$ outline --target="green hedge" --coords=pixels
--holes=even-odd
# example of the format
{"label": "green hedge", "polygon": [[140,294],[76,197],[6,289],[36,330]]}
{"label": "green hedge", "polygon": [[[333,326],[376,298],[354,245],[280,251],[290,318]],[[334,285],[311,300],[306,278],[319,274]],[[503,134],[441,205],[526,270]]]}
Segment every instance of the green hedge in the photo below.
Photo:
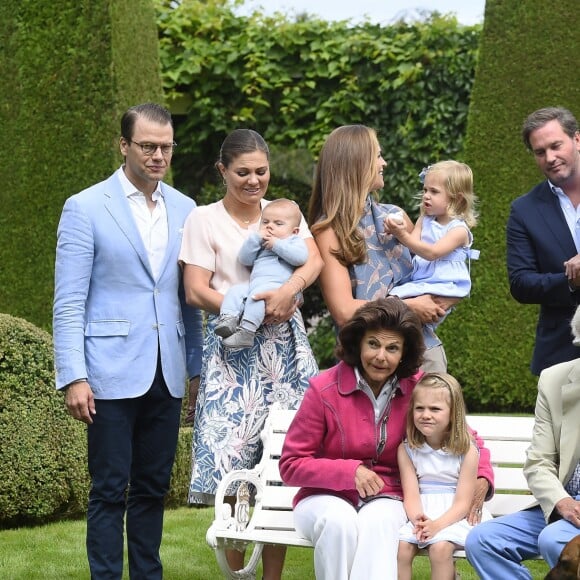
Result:
{"label": "green hedge", "polygon": [[[164,85],[174,105],[179,98],[188,99],[187,115],[177,119],[179,147],[175,157],[175,181],[179,188],[197,195],[208,176],[215,177],[213,165],[224,135],[237,125],[254,125],[266,136],[276,153],[273,163],[274,186],[295,190],[301,206],[306,207],[313,160],[323,139],[338,123],[363,122],[378,128],[390,166],[384,198],[409,207],[409,197],[418,188],[417,173],[424,164],[442,156],[455,155],[462,145],[480,27],[462,27],[455,20],[435,17],[429,21],[385,27],[368,24],[355,27],[312,19],[293,22],[284,18],[236,17],[231,9],[232,2],[187,0],[178,4],[167,0],[155,0],[161,42]],[[8,0],[0,4],[0,124],[11,149],[11,170],[7,172],[0,193],[0,203],[8,210],[0,213],[0,309],[49,329],[51,324],[55,232],[63,202],[68,196],[107,176],[120,162],[116,138],[120,113],[134,102],[161,99],[156,32],[150,0]]]}
{"label": "green hedge", "polygon": [[[156,22],[151,0],[4,0],[0,5],[0,123],[4,142],[10,151],[10,170],[5,173],[0,193],[0,204],[6,209],[0,213],[0,310],[26,319],[48,330],[51,324],[56,227],[65,198],[108,176],[122,162],[118,150],[119,120],[124,110],[134,104],[150,100],[162,102]],[[55,392],[50,336],[18,319],[0,314],[0,526],[84,513],[88,490],[85,431],[83,425],[71,419],[64,410],[62,396]]]}
{"label": "green hedge", "polygon": [[70,417],[66,412],[62,395],[54,389],[52,340],[49,334],[22,319],[0,313],[0,526],[48,520],[57,516],[78,514],[85,510],[88,489],[86,471],[86,438],[84,426]]}
{"label": "green hedge", "polygon": [[[291,19],[284,17],[236,16],[227,0],[214,0],[210,2],[157,0],[163,79],[166,92],[176,114],[178,147],[174,161],[175,185],[191,194],[199,204],[211,203],[223,195],[223,187],[213,166],[223,137],[236,126],[250,126],[261,132],[270,143],[272,179],[268,194],[270,198],[283,196],[292,198],[305,210],[309,202],[315,158],[325,137],[339,124],[360,122],[377,128],[388,164],[383,200],[403,205],[411,215],[415,214],[413,195],[420,189],[418,174],[422,167],[439,159],[458,156],[465,133],[470,90],[473,82],[480,26],[464,27],[454,19],[433,15],[424,21],[381,26],[369,23],[353,27],[344,22],[329,23],[316,18]],[[316,356],[323,367],[333,362],[334,333],[325,322],[309,334]],[[316,286],[306,291],[303,314],[308,321],[327,310]]]}
{"label": "green hedge", "polygon": [[56,227],[65,198],[106,177],[120,164],[121,158],[118,152],[119,119],[124,109],[137,102],[162,99],[156,27],[151,0],[3,0],[0,4],[0,120],[3,142],[10,152],[10,170],[5,172],[0,190],[0,204],[4,209],[0,214],[0,311],[22,317],[44,328],[50,328],[52,304],[54,255]]}
{"label": "green hedge", "polygon": [[[85,514],[90,483],[87,468],[86,428],[84,424],[71,418],[66,411],[63,396],[54,388],[53,353],[52,338],[47,332],[20,318],[0,313],[0,528],[47,521],[59,518],[74,517]],[[167,504],[172,507],[186,505],[191,471],[191,426],[180,429],[177,452]]]}
{"label": "green hedge", "polygon": [[505,227],[512,201],[544,178],[521,141],[521,126],[526,116],[537,108],[554,105],[564,105],[580,116],[580,83],[571,80],[580,65],[580,36],[569,20],[579,9],[576,0],[565,0],[550,4],[537,0],[514,2],[487,0],[479,60],[470,106],[465,158],[474,170],[476,190],[481,200],[481,223],[474,231],[475,245],[482,251],[480,260],[472,264],[473,289],[471,298],[463,302],[441,327],[449,358],[449,368],[462,382],[470,407],[480,410],[533,411],[537,380],[529,370],[535,334],[538,307],[519,304],[510,296],[506,270]]}
{"label": "green hedge", "polygon": [[[476,85],[471,93],[481,28],[460,26],[453,18],[432,16],[423,22],[351,26],[308,18],[235,16],[231,0],[154,1],[160,39],[164,88],[176,111],[182,112],[177,129],[178,149],[174,160],[176,185],[202,201],[215,174],[213,163],[224,135],[236,126],[251,126],[263,133],[274,149],[272,195],[295,193],[301,206],[306,208],[313,159],[326,135],[338,124],[361,122],[377,128],[389,166],[383,198],[412,209],[412,194],[418,189],[417,172],[426,164],[448,156],[463,159],[473,167],[481,206],[481,224],[473,233],[482,258],[472,266],[473,293],[443,325],[441,332],[449,354],[450,369],[464,385],[472,410],[531,410],[535,396],[535,378],[528,372],[537,307],[518,305],[509,295],[505,265],[505,224],[510,202],[541,178],[519,140],[519,130],[524,117],[536,107],[561,103],[580,115],[580,85],[569,80],[577,68],[579,38],[573,26],[563,26],[577,6],[570,0],[550,6],[534,0],[511,3],[487,0]],[[11,165],[0,190],[0,202],[5,209],[0,215],[0,310],[26,318],[45,328],[50,328],[55,230],[64,198],[107,175],[120,163],[115,136],[121,111],[134,102],[160,98],[156,34],[151,3],[147,0],[7,0],[0,4],[0,124],[11,152]],[[470,96],[469,134],[462,154]],[[309,315],[323,307],[315,300]],[[328,351],[326,338],[315,338]]]}
{"label": "green hedge", "polygon": [[377,129],[389,167],[385,174],[384,199],[412,208],[411,196],[420,189],[418,174],[424,165],[443,158],[456,156],[461,149],[475,67],[480,26],[461,26],[456,19],[434,15],[424,21],[383,26],[370,23],[352,26],[345,22],[328,22],[315,18],[290,19],[279,14],[268,18],[257,13],[249,17],[235,16],[231,1],[156,0],[160,37],[160,51],[165,92],[174,109],[183,113],[177,132],[178,149],[174,162],[176,185],[196,197],[207,180],[215,179],[214,163],[224,136],[236,127],[247,126],[260,131],[275,151],[283,152],[271,165],[274,182],[289,175],[289,163],[295,161],[287,152],[304,151],[310,154],[290,175],[299,181],[311,181],[313,160],[328,134],[339,124],[364,123]]}
{"label": "green hedge", "polygon": [[175,462],[173,468],[169,493],[166,499],[166,507],[177,507],[187,505],[188,492],[191,478],[192,435],[192,426],[185,426],[180,429],[177,447]]}

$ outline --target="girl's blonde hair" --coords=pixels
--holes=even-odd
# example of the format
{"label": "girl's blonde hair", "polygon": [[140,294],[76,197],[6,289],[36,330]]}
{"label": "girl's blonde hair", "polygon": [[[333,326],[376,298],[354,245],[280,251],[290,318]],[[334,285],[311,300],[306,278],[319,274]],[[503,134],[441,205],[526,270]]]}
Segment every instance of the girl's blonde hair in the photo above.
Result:
{"label": "girl's blonde hair", "polygon": [[449,198],[449,203],[448,212],[451,217],[464,220],[469,227],[476,227],[478,215],[476,208],[477,198],[473,190],[473,174],[471,169],[467,164],[451,160],[446,160],[434,164],[426,168],[421,174],[423,177],[430,173],[437,172],[442,173],[444,178],[444,186]]}
{"label": "girl's blonde hair", "polygon": [[454,377],[446,373],[426,373],[418,382],[413,391],[407,413],[406,430],[408,445],[413,448],[419,447],[425,443],[425,436],[416,428],[414,420],[414,408],[418,389],[443,389],[448,395],[450,410],[450,418],[449,427],[443,445],[446,451],[456,455],[466,454],[472,442],[472,438],[468,430],[466,422],[466,409],[460,384]]}
{"label": "girl's blonde hair", "polygon": [[358,225],[364,211],[365,202],[375,180],[377,171],[376,161],[380,148],[376,133],[373,129],[362,125],[347,125],[336,128],[327,138],[321,150],[317,164],[313,188],[309,204],[308,221],[313,236],[330,227],[336,234],[340,246],[332,251],[342,265],[347,266],[365,261],[367,256],[366,245]]}

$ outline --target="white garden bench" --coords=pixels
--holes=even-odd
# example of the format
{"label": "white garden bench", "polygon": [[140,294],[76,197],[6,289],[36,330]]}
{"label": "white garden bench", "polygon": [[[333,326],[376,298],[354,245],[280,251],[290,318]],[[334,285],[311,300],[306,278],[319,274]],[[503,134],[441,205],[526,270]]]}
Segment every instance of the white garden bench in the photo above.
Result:
{"label": "white garden bench", "polygon": [[[217,561],[226,579],[254,579],[264,544],[311,547],[312,543],[295,532],[292,509],[292,499],[299,488],[286,486],[282,483],[278,468],[278,462],[287,430],[296,411],[282,410],[273,406],[261,435],[264,447],[263,459],[254,469],[233,471],[223,479],[217,489],[215,507],[215,519],[207,532],[206,541],[215,550]],[[490,452],[495,475],[495,495],[485,505],[494,517],[514,512],[528,506],[532,500],[522,470],[526,450],[530,443],[534,421],[533,417],[468,415],[468,423],[485,442]],[[245,550],[253,544],[253,549],[245,567],[237,571],[231,570],[225,556],[225,549]],[[231,482],[241,481],[233,516],[231,506],[224,502],[224,495]],[[255,506],[249,509],[247,483],[252,483],[256,488]],[[465,557],[464,551],[457,550],[455,557]]]}

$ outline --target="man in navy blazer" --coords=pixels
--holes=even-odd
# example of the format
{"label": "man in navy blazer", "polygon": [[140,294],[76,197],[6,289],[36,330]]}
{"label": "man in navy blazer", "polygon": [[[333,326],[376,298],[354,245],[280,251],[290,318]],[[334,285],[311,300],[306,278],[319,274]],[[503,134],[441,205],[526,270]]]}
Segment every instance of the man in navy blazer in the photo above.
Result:
{"label": "man in navy blazer", "polygon": [[149,103],[129,108],[121,120],[120,148],[125,163],[111,177],[67,199],[58,225],[55,274],[54,333],[56,388],[64,391],[67,408],[74,418],[87,423],[88,464],[91,481],[87,519],[87,552],[92,579],[118,579],[122,578],[125,516],[130,578],[151,580],[163,577],[159,551],[162,533],[164,497],[168,492],[178,435],[181,406],[187,379],[198,377],[201,366],[202,329],[200,311],[185,305],[178,259],[184,221],[195,204],[192,200],[161,181],[168,170],[175,144],[171,114],[161,106]]}
{"label": "man in navy blazer", "polygon": [[580,356],[577,348],[573,346],[569,329],[571,320],[580,301],[580,137],[577,121],[570,111],[561,107],[541,108],[529,115],[524,123],[522,133],[524,143],[534,155],[537,165],[548,179],[513,202],[507,225],[507,264],[511,294],[520,303],[540,305],[531,370],[538,376],[543,369],[558,363],[569,361]]}

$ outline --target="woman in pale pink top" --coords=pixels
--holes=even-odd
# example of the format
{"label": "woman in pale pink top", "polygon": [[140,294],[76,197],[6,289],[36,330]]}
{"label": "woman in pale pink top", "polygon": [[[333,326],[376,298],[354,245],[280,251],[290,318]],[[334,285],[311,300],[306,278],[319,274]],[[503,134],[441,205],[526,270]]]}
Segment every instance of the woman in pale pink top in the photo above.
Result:
{"label": "woman in pale pink top", "polygon": [[[266,318],[258,330],[252,347],[237,350],[224,348],[221,340],[214,331],[224,294],[232,285],[249,281],[250,269],[238,262],[239,249],[250,233],[257,230],[262,209],[268,202],[264,200],[270,177],[268,147],[260,135],[252,130],[242,129],[231,132],[223,143],[216,166],[225,181],[226,192],[222,200],[193,210],[185,223],[180,259],[184,266],[184,282],[187,302],[208,312],[204,344],[204,356],[194,422],[192,477],[189,496],[190,503],[213,504],[217,486],[223,475],[234,469],[255,467],[261,456],[260,433],[271,403],[277,402],[288,408],[298,408],[309,378],[318,372],[298,307],[302,291],[316,279],[322,266],[320,255],[303,218],[298,235],[305,238],[309,253],[308,261],[296,270],[289,280],[278,289],[255,296],[266,301]],[[263,552],[264,580],[280,579],[285,555],[285,547],[266,546]],[[239,569],[243,566],[240,552],[230,550],[227,557],[233,569]]]}

